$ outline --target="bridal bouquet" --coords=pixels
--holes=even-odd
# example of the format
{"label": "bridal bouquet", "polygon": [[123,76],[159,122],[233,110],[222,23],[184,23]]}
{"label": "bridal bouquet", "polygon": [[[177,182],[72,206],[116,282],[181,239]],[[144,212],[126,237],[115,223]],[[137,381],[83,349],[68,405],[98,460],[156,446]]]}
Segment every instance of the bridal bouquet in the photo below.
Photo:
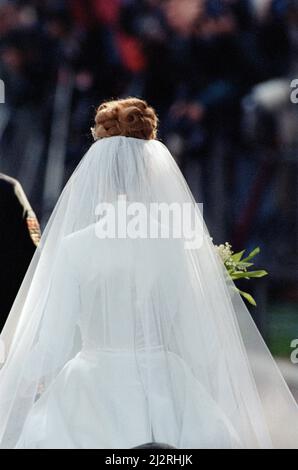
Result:
{"label": "bridal bouquet", "polygon": [[[232,247],[227,241],[225,244],[215,245],[216,248],[226,268],[229,275],[233,281],[238,281],[236,280],[243,279],[260,278],[269,274],[264,270],[250,270],[254,264],[251,260],[260,252],[260,248],[258,247],[251,251],[247,257],[243,257],[246,250],[241,251],[236,253],[233,252]],[[251,305],[256,306],[256,303],[252,295],[237,288],[238,291]]]}

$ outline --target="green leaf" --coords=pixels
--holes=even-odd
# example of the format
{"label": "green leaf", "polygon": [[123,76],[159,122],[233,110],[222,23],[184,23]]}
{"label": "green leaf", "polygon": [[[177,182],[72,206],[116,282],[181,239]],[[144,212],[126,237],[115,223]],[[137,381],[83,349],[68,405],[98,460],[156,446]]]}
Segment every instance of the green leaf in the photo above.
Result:
{"label": "green leaf", "polygon": [[257,305],[255,300],[254,299],[249,293],[242,291],[239,289],[237,289],[238,291],[241,295],[243,297],[252,305],[255,306]]}
{"label": "green leaf", "polygon": [[249,278],[246,274],[246,273],[242,272],[238,272],[234,273],[236,272],[232,273],[231,272],[230,276],[233,281],[235,281],[239,279],[249,279]]}
{"label": "green leaf", "polygon": [[245,250],[243,250],[237,253],[235,253],[230,257],[234,260],[232,261],[239,262],[241,260],[243,253],[244,255]]}
{"label": "green leaf", "polygon": [[237,263],[237,266],[243,267],[247,268],[252,266],[255,264],[253,263],[246,262],[240,261],[242,262]]}
{"label": "green leaf", "polygon": [[246,262],[250,260],[256,256],[256,255],[260,253],[260,248],[258,247],[256,247],[247,257],[242,260],[242,261]]}
{"label": "green leaf", "polygon": [[230,274],[233,280],[237,279],[246,278],[246,279],[251,278],[260,278],[267,275],[268,273],[264,270],[258,270],[254,271],[245,271],[247,272],[239,271],[235,271],[231,273]]}
{"label": "green leaf", "polygon": [[265,276],[269,274],[268,273],[266,270],[257,270],[253,271],[247,271],[245,274],[249,277],[251,277],[260,278]]}

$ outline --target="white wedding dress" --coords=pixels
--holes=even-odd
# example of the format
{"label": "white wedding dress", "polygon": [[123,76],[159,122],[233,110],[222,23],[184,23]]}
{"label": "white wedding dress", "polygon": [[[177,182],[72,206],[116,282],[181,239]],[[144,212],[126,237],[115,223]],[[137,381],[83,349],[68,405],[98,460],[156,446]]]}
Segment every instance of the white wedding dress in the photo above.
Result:
{"label": "white wedding dress", "polygon": [[149,442],[162,442],[178,448],[252,448],[297,447],[298,427],[297,406],[233,284],[228,278],[205,227],[202,247],[191,250],[185,249],[184,239],[120,239],[99,239],[96,235],[96,205],[102,201],[114,202],[119,194],[126,194],[128,201],[180,203],[193,202],[185,181],[168,151],[160,142],[113,136],[95,143],[84,158],[63,192],[45,232],[39,249],[29,269],[2,336],[8,355],[0,374],[0,440],[2,448],[48,449],[130,448]]}
{"label": "white wedding dress", "polygon": [[[241,447],[241,441],[232,425],[213,399],[194,375],[191,369],[179,355],[167,349],[158,329],[153,329],[149,350],[143,342],[140,330],[140,344],[136,350],[131,347],[135,343],[132,316],[137,316],[131,285],[132,276],[140,285],[134,287],[142,292],[141,305],[145,322],[150,301],[159,305],[158,318],[164,310],[173,322],[180,304],[178,280],[183,282],[183,278],[172,277],[168,274],[182,269],[171,256],[175,248],[172,242],[155,242],[153,248],[149,240],[131,244],[128,240],[103,241],[99,244],[95,234],[94,225],[66,238],[60,256],[55,279],[47,306],[49,313],[58,310],[76,316],[82,340],[82,351],[67,363],[48,389],[36,403],[29,414],[17,448],[130,448],[153,440],[184,448],[213,447]],[[95,301],[90,295],[96,289],[99,295]],[[109,305],[109,319],[102,316]],[[45,337],[52,326],[45,323]],[[56,324],[61,338],[63,325]],[[70,294],[61,298],[61,292]],[[69,331],[63,331],[66,338]]]}

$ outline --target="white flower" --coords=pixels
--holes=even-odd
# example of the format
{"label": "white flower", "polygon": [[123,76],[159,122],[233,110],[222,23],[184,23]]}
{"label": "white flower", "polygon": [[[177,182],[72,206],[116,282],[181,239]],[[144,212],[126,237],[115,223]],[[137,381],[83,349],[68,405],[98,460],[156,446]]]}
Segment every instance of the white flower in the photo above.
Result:
{"label": "white flower", "polygon": [[230,259],[233,254],[232,248],[230,244],[227,241],[225,244],[215,245],[216,248],[218,253],[220,256],[223,262],[227,264],[227,266],[229,262],[231,265],[235,265],[234,264],[233,260]]}

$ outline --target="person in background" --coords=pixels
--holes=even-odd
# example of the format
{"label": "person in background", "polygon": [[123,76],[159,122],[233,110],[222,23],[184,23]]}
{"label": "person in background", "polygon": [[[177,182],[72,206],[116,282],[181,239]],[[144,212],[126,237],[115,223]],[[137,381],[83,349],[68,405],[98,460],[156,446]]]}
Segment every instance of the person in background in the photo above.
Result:
{"label": "person in background", "polygon": [[40,238],[40,229],[38,221],[32,209],[20,183],[16,180],[6,175],[0,173],[0,293],[0,332],[2,330],[22,281]]}

